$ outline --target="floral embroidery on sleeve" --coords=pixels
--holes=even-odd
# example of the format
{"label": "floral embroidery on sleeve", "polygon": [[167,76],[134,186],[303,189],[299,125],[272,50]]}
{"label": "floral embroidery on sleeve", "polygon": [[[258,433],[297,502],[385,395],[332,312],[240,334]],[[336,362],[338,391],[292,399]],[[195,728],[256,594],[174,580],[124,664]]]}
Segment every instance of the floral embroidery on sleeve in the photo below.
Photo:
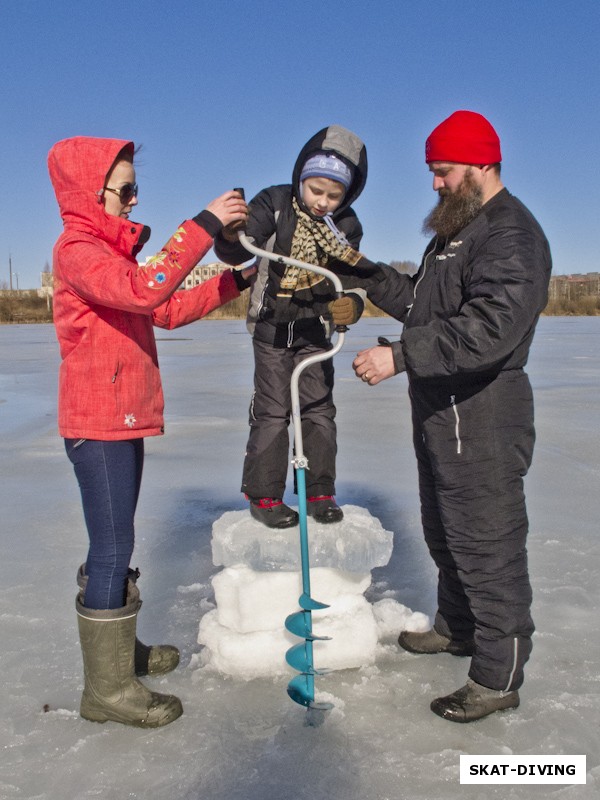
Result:
{"label": "floral embroidery on sleeve", "polygon": [[179,261],[179,257],[181,253],[185,252],[185,248],[176,246],[182,243],[186,232],[185,228],[180,226],[173,235],[160,252],[153,256],[148,258],[141,267],[147,274],[149,287],[159,287],[168,280],[170,272],[175,269],[180,271],[181,267]]}

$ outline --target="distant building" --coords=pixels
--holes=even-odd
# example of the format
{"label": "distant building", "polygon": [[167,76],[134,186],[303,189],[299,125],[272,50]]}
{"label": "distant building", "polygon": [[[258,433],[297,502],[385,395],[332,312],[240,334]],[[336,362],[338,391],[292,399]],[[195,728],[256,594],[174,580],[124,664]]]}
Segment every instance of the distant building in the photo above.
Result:
{"label": "distant building", "polygon": [[41,273],[41,287],[37,291],[37,295],[40,297],[53,298],[53,273],[50,271],[45,271]]}
{"label": "distant building", "polygon": [[555,300],[562,299],[573,300],[587,296],[600,296],[600,273],[596,273],[561,275],[552,276],[550,280],[549,293],[550,299]]}
{"label": "distant building", "polygon": [[183,286],[184,289],[191,289],[198,285],[230,268],[228,265],[220,262],[213,262],[215,263],[197,265],[185,279]]}

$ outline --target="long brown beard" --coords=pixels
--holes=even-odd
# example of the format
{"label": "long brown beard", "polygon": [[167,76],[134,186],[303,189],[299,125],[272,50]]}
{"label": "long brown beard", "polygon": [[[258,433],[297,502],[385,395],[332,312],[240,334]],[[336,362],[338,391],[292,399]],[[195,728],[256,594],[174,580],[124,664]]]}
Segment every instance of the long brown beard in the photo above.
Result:
{"label": "long brown beard", "polygon": [[440,238],[450,238],[469,224],[480,212],[483,204],[482,191],[472,178],[471,172],[467,171],[460,186],[454,193],[440,194],[438,202],[424,220],[422,230],[426,234],[436,233]]}

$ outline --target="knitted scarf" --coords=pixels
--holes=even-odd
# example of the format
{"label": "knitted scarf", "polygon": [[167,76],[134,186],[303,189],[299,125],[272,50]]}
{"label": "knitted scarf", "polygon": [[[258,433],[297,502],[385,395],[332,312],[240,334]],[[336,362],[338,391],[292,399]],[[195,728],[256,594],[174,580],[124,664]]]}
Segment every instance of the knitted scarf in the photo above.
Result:
{"label": "knitted scarf", "polygon": [[[294,211],[297,217],[297,222],[292,241],[290,256],[295,259],[323,267],[332,259],[344,259],[350,247],[349,243],[343,233],[337,229],[330,217],[325,217],[321,220],[316,220],[301,210],[295,197],[292,201]],[[290,297],[295,291],[311,287],[324,280],[323,276],[296,266],[287,266],[283,278],[281,279],[279,296],[285,296]]]}

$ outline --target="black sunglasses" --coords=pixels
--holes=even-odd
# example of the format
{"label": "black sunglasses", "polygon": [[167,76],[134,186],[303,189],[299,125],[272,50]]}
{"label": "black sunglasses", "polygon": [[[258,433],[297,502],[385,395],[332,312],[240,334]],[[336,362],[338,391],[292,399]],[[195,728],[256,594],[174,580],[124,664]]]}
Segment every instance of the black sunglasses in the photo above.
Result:
{"label": "black sunglasses", "polygon": [[126,183],[118,189],[105,186],[103,191],[109,191],[119,196],[120,201],[124,205],[129,204],[132,199],[138,195],[138,183]]}

